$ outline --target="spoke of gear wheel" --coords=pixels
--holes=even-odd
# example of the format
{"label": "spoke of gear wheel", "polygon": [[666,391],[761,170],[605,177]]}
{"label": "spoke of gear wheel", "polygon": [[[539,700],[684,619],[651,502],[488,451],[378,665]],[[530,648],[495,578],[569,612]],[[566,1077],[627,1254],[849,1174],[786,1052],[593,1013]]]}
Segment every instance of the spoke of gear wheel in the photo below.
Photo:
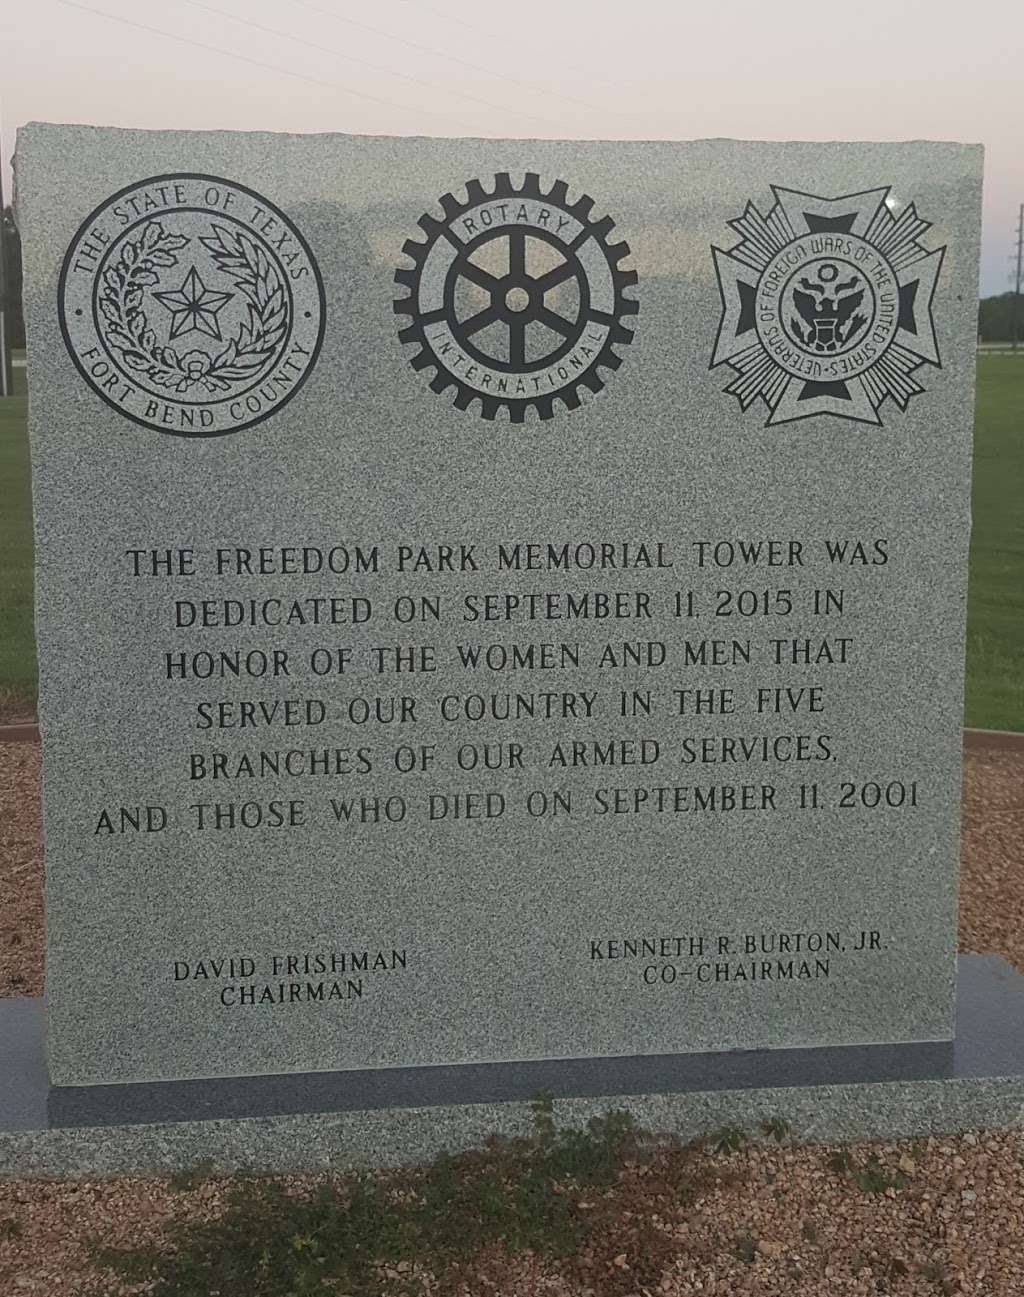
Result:
{"label": "spoke of gear wheel", "polygon": [[499,317],[498,309],[492,304],[460,324],[460,330],[467,336],[471,336],[482,329],[497,321]]}
{"label": "spoke of gear wheel", "polygon": [[564,337],[570,337],[573,331],[573,326],[568,320],[552,310],[542,306],[535,314],[535,321],[560,334]]}
{"label": "spoke of gear wheel", "polygon": [[464,265],[460,267],[460,274],[478,286],[492,293],[498,291],[500,280],[471,261],[467,260]]}
{"label": "spoke of gear wheel", "polygon": [[525,346],[526,324],[522,319],[508,322],[509,342],[509,363],[518,366],[525,366]]}
{"label": "spoke of gear wheel", "polygon": [[561,267],[557,267],[534,279],[535,286],[542,295],[554,288],[571,276],[574,272],[571,261],[566,260]]}
{"label": "spoke of gear wheel", "polygon": [[509,246],[509,270],[510,276],[517,280],[526,279],[526,241],[527,235],[525,229],[519,228],[510,231],[507,237]]}

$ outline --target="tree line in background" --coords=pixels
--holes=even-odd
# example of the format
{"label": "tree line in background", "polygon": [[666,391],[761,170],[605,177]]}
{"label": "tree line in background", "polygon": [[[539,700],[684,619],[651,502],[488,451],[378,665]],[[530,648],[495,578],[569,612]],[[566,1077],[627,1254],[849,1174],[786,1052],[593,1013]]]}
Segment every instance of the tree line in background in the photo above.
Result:
{"label": "tree line in background", "polygon": [[1024,342],[1024,302],[1016,302],[1016,328],[1014,328],[1015,295],[1012,291],[981,300],[979,304],[979,339],[983,342],[1008,342],[1015,336],[1018,341]]}
{"label": "tree line in background", "polygon": [[[22,271],[20,238],[10,206],[3,209],[3,285],[2,302],[11,348],[20,349],[25,345],[22,305]],[[986,343],[1011,341],[1015,331],[1017,339],[1024,343],[1024,303],[1018,303],[1017,325],[1014,331],[1014,293],[1007,292],[980,300],[978,327],[979,340]]]}

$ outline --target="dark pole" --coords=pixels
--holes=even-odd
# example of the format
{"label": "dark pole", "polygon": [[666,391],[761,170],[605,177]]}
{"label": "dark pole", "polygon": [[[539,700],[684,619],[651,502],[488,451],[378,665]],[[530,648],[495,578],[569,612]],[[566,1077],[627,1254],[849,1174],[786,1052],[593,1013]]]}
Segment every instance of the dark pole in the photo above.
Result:
{"label": "dark pole", "polygon": [[3,196],[3,172],[2,151],[0,151],[0,395],[7,397],[13,394],[13,380],[10,341],[6,305],[8,287],[7,282],[6,244],[5,239],[6,223]]}
{"label": "dark pole", "polygon": [[1011,312],[1011,330],[1012,350],[1017,351],[1019,326],[1019,313],[1022,283],[1022,254],[1024,254],[1024,204],[1020,205],[1017,235],[1015,287]]}

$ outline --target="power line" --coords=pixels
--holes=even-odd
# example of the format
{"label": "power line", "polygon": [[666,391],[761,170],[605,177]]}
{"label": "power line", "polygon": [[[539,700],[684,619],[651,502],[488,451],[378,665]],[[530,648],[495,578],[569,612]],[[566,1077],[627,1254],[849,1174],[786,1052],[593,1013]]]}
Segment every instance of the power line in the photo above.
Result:
{"label": "power line", "polygon": [[[421,0],[396,0],[415,11],[429,13],[451,24],[483,36],[488,40],[506,40],[506,37],[488,29],[466,21],[462,18],[427,4],[423,4]],[[560,67],[570,70],[584,73],[592,80],[597,80],[621,90],[622,82],[596,75],[591,68],[565,62],[560,60]],[[630,118],[636,120],[631,113]]]}
{"label": "power line", "polygon": [[326,80],[268,63],[210,44],[152,27],[146,24],[82,4],[75,0],[57,0],[61,4],[92,15],[105,18],[159,37],[212,52],[256,67],[326,88],[339,90],[346,94],[402,111],[438,117],[444,122],[452,120],[421,106],[402,105],[370,93],[352,89],[338,82]]}
{"label": "power line", "polygon": [[177,0],[182,4],[216,15],[265,33],[288,40],[319,52],[346,59],[380,73],[398,78],[434,91],[444,89],[447,93],[504,113],[510,112],[525,119],[558,129],[557,123],[545,118],[513,108],[507,108],[456,89],[439,85],[408,74],[392,70],[335,48],[321,45],[277,28],[265,25],[197,0]]}
{"label": "power line", "polygon": [[[342,15],[306,0],[291,0],[294,5],[328,17],[336,21],[399,43],[419,52],[440,58],[490,77],[535,89],[539,86],[548,94],[565,101],[603,114],[611,110],[565,94],[549,88],[544,83],[532,82],[485,68],[432,47],[423,45],[390,32]],[[615,116],[625,116],[616,112]]]}

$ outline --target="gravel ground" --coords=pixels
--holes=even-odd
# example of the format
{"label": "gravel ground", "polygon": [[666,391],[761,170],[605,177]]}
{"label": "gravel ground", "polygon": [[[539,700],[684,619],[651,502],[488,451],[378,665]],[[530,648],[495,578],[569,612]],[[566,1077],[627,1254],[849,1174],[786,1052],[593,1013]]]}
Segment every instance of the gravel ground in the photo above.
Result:
{"label": "gravel ground", "polygon": [[[425,1276],[422,1297],[744,1297],[1019,1297],[1024,1291],[1024,1136],[977,1133],[953,1138],[872,1144],[870,1150],[903,1184],[880,1193],[866,1191],[832,1165],[828,1147],[750,1145],[733,1154],[692,1153],[679,1171],[670,1152],[647,1167],[627,1168],[616,1187],[588,1205],[601,1211],[601,1227],[583,1250],[560,1262],[490,1250],[471,1261],[460,1276],[438,1284]],[[196,1189],[177,1192],[157,1178],[62,1182],[0,1182],[0,1292],[9,1297],[25,1293],[46,1297],[122,1297],[141,1291],[89,1269],[89,1245],[129,1246],[158,1242],[168,1221],[211,1217],[220,1210],[226,1183],[213,1178]],[[295,1192],[310,1188],[317,1179],[291,1178]],[[864,1164],[866,1146],[847,1148],[855,1163]],[[399,1293],[382,1275],[381,1294]]]}
{"label": "gravel ground", "polygon": [[984,751],[970,754],[964,765],[959,938],[960,949],[969,952],[997,951],[1024,972],[1024,747],[1016,751]]}
{"label": "gravel ground", "polygon": [[39,747],[33,743],[0,743],[0,996],[42,995],[44,942],[43,935],[41,812],[39,798]]}
{"label": "gravel ground", "polygon": [[[871,1154],[902,1183],[883,1192],[869,1192],[835,1164],[832,1147],[749,1145],[730,1155],[694,1154],[679,1177],[667,1153],[650,1168],[628,1169],[607,1203],[593,1246],[562,1263],[492,1253],[479,1258],[461,1279],[441,1286],[425,1281],[424,1292],[441,1297],[731,1297],[937,1297],[1024,1297],[1024,1133],[982,1131],[957,1137],[847,1146],[854,1168]],[[89,1270],[90,1243],[117,1246],[159,1240],[167,1222],[215,1215],[223,1202],[225,1183],[214,1178],[189,1191],[177,1191],[164,1178],[0,1182],[0,1297],[78,1297],[131,1292]],[[1024,972],[1024,751],[971,751],[965,762],[960,944],[965,951],[1000,951]],[[0,994],[40,994],[42,983],[42,910],[37,748],[30,744],[0,746]],[[317,1181],[309,1177],[289,1180],[298,1192]]]}

